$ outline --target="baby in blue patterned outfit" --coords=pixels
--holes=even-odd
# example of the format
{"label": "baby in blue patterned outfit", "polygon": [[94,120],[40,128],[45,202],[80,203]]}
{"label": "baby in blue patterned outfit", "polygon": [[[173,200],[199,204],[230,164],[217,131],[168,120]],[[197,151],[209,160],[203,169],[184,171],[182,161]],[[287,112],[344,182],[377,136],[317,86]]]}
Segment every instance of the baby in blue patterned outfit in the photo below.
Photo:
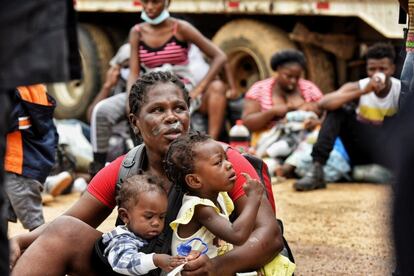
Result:
{"label": "baby in blue patterned outfit", "polygon": [[185,262],[185,258],[180,256],[172,256],[165,254],[159,254],[153,253],[147,254],[140,251],[149,241],[163,232],[168,203],[167,194],[158,178],[145,174],[139,174],[129,178],[123,183],[117,196],[118,212],[120,218],[124,224],[117,227],[109,233],[102,234],[102,242],[105,247],[103,254],[107,259],[113,270],[118,273],[125,275],[141,275],[146,274],[151,270],[158,268],[168,272],[177,266]]}

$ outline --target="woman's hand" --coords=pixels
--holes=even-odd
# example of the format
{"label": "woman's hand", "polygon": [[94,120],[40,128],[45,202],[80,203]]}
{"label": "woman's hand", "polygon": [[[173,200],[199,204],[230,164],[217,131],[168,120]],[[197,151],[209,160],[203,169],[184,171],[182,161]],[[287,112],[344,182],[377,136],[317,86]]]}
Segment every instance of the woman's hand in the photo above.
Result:
{"label": "woman's hand", "polygon": [[9,259],[10,265],[10,269],[11,271],[17,261],[20,257],[22,253],[22,249],[21,249],[19,244],[16,238],[11,238],[9,241],[10,250]]}
{"label": "woman's hand", "polygon": [[238,96],[238,92],[235,88],[233,89],[231,88],[227,90],[226,93],[226,97],[229,99],[236,99]]}
{"label": "woman's hand", "polygon": [[192,258],[187,258],[187,263],[184,267],[182,272],[180,273],[184,276],[203,275],[215,276],[213,275],[219,275],[216,267],[214,264],[214,259],[209,259],[208,255],[203,254],[205,255],[201,255],[194,259]]}
{"label": "woman's hand", "polygon": [[191,99],[195,99],[200,95],[202,95],[204,90],[199,87],[201,86],[198,86],[194,88],[189,94],[189,95]]}

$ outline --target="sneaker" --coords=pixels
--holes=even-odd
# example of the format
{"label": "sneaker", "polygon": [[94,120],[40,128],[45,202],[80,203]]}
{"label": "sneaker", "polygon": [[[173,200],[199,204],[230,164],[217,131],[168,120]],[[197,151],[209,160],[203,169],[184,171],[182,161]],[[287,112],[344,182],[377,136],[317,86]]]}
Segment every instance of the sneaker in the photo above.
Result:
{"label": "sneaker", "polygon": [[318,189],[322,189],[326,188],[326,182],[324,181],[324,177],[323,166],[319,163],[315,162],[312,169],[302,178],[294,183],[294,189],[297,191],[308,191]]}
{"label": "sneaker", "polygon": [[86,190],[88,184],[87,183],[85,179],[81,177],[79,177],[75,179],[72,187],[71,192],[75,192],[82,193]]}
{"label": "sneaker", "polygon": [[68,187],[69,187],[73,180],[73,178],[69,172],[65,171],[56,175],[47,177],[45,183],[45,190],[54,197],[58,196],[59,195]]}

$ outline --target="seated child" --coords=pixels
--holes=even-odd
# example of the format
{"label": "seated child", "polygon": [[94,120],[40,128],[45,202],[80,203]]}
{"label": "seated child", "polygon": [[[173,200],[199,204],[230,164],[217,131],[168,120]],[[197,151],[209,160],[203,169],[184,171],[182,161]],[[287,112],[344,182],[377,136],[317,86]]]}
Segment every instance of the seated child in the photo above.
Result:
{"label": "seated child", "polygon": [[[174,231],[172,241],[172,255],[178,255],[177,247],[181,244],[191,240],[195,237],[199,238],[207,244],[208,250],[206,254],[211,258],[231,250],[232,246],[218,240],[223,240],[235,245],[241,245],[247,240],[254,227],[255,220],[263,193],[263,186],[259,181],[251,179],[249,175],[243,174],[247,181],[243,188],[248,198],[246,207],[243,212],[232,224],[229,220],[229,216],[234,208],[233,202],[227,194],[232,188],[236,180],[236,175],[232,165],[228,160],[222,145],[206,135],[197,132],[181,136],[172,142],[165,158],[165,168],[167,175],[177,188],[187,191],[183,198],[182,206],[175,221],[170,224]],[[200,242],[192,245],[193,250],[204,251]]]}
{"label": "seated child", "polygon": [[147,174],[138,174],[129,178],[122,184],[118,195],[116,199],[118,207],[119,216],[125,225],[118,226],[110,232],[102,235],[102,242],[105,248],[103,254],[114,271],[126,275],[143,275],[158,267],[165,271],[169,272],[177,266],[181,264],[185,263],[185,258],[180,256],[172,256],[165,254],[155,254],[157,253],[145,254],[139,250],[148,243],[147,241],[158,235],[163,231],[168,202],[167,194],[158,178]]}
{"label": "seated child", "polygon": [[[227,159],[226,153],[221,144],[203,134],[197,133],[191,133],[181,136],[172,142],[166,155],[164,164],[167,175],[177,188],[184,189],[186,193],[183,198],[182,206],[175,221],[170,224],[173,230],[173,234],[171,250],[173,255],[179,255],[178,248],[181,244],[189,243],[195,238],[201,239],[206,245],[196,241],[191,244],[193,250],[203,251],[207,246],[207,254],[210,258],[224,254],[232,249],[232,245],[241,245],[247,240],[253,229],[260,202],[263,195],[263,185],[257,180],[252,179],[247,173],[242,175],[247,179],[243,187],[247,197],[246,207],[232,224],[228,219],[235,206],[227,194],[232,188],[236,178],[232,165]],[[292,275],[296,265],[292,263],[288,259],[280,254],[259,271],[259,275]]]}

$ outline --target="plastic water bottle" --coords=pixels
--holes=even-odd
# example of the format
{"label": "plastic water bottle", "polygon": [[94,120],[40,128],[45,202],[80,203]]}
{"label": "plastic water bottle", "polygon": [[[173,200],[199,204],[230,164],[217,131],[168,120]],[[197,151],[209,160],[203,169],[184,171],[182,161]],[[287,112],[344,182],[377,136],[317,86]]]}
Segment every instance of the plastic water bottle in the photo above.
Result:
{"label": "plastic water bottle", "polygon": [[248,152],[250,141],[250,134],[248,128],[243,125],[243,121],[241,120],[237,120],[235,125],[231,128],[229,134],[230,146],[235,149],[241,152],[241,153],[246,152]]}

